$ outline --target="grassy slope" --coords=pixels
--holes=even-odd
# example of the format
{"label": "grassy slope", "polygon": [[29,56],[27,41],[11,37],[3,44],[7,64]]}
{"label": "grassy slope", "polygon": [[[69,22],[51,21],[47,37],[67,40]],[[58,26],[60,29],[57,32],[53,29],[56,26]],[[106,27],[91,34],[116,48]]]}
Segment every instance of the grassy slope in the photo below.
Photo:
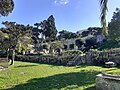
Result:
{"label": "grassy slope", "polygon": [[15,62],[15,64],[14,66],[10,66],[8,70],[6,70],[0,71],[0,90],[2,89],[6,89],[5,90],[9,88],[11,90],[95,90],[95,75],[99,73],[99,72],[103,70],[107,70],[108,72],[113,73],[120,74],[120,70],[116,68],[108,68],[110,69],[94,66],[82,66],[72,67],[58,66],[43,64],[32,63],[22,62]]}

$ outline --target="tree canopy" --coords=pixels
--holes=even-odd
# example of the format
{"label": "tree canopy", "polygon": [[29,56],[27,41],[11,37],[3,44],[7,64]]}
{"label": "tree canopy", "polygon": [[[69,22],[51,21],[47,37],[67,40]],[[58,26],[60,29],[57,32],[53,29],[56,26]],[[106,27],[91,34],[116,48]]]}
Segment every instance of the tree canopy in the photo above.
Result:
{"label": "tree canopy", "polygon": [[66,30],[63,30],[59,32],[58,38],[60,39],[64,38],[65,39],[77,38],[78,37],[77,34]]}
{"label": "tree canopy", "polygon": [[111,20],[111,23],[110,21],[108,25],[109,31],[109,38],[113,40],[120,40],[120,9],[118,8],[116,8],[116,10],[113,14],[113,16]]}
{"label": "tree canopy", "polygon": [[[45,37],[49,39],[50,40],[55,40],[57,34],[57,30],[55,24],[55,19],[52,14],[51,16],[49,16],[47,20],[43,21],[44,31]],[[45,23],[45,24],[44,25],[44,23]]]}
{"label": "tree canopy", "polygon": [[79,50],[81,48],[84,43],[81,39],[77,39],[75,42],[75,43]]}
{"label": "tree canopy", "polygon": [[49,16],[47,20],[44,20],[39,23],[35,23],[34,25],[38,27],[34,28],[33,29],[33,38],[36,42],[40,40],[40,36],[41,34],[41,38],[43,42],[43,39],[54,40],[56,39],[57,31],[55,24],[55,19],[52,14],[51,16]]}
{"label": "tree canopy", "polygon": [[[27,40],[24,38],[23,40],[23,37],[29,36],[32,28],[31,26],[27,25],[27,26],[20,24],[16,24],[16,22],[9,22],[7,21],[2,23],[7,27],[5,28],[1,28],[2,33],[4,33],[8,35],[8,41],[7,39],[8,44],[7,42],[8,47],[7,48],[12,50],[12,61],[11,65],[14,64],[15,50],[20,40],[21,41],[22,39],[22,42]],[[4,40],[3,42],[5,42]]]}
{"label": "tree canopy", "polygon": [[0,14],[3,16],[8,16],[8,14],[12,12],[14,8],[14,4],[13,0],[0,0]]}

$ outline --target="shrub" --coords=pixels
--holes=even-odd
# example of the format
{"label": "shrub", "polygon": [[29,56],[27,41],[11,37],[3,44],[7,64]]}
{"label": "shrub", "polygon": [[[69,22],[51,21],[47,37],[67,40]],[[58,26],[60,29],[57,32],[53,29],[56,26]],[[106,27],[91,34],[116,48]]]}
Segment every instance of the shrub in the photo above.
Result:
{"label": "shrub", "polygon": [[81,48],[84,43],[81,39],[77,39],[75,42],[75,43],[79,50]]}
{"label": "shrub", "polygon": [[67,45],[64,45],[64,46],[65,51],[68,47]]}
{"label": "shrub", "polygon": [[108,40],[110,41],[107,41],[104,43],[97,46],[99,50],[109,49],[114,48],[120,48],[120,45],[118,41],[112,40]]}
{"label": "shrub", "polygon": [[70,49],[74,49],[74,44],[71,44],[69,45]]}
{"label": "shrub", "polygon": [[79,50],[66,50],[68,51],[64,51],[63,50],[62,55],[66,56],[70,55],[83,54],[83,52]]}
{"label": "shrub", "polygon": [[48,50],[49,49],[49,45],[47,44],[43,44],[43,49],[47,49]]}

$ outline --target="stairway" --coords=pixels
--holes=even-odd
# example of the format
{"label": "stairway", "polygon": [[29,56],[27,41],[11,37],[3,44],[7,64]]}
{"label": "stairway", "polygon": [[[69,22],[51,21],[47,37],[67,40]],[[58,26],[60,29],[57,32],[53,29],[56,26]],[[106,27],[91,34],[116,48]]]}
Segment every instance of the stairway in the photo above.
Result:
{"label": "stairway", "polygon": [[78,54],[74,56],[73,59],[68,62],[67,65],[68,66],[78,65],[77,61],[80,56],[79,55],[81,54]]}

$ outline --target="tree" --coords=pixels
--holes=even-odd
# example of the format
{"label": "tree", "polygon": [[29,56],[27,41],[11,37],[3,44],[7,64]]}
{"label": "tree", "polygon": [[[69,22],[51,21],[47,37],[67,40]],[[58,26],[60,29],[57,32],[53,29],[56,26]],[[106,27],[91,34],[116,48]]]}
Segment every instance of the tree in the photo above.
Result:
{"label": "tree", "polygon": [[109,37],[111,40],[115,40],[119,41],[120,39],[120,9],[118,8],[116,8],[116,10],[113,14],[113,16],[111,20],[111,23],[110,21],[108,25],[109,31]]}
{"label": "tree", "polygon": [[32,35],[33,33],[32,39],[33,39],[35,44],[39,44],[41,42],[40,37],[40,33],[41,35],[42,30],[40,29],[41,23],[35,23],[34,26],[37,26],[32,29]]}
{"label": "tree", "polygon": [[49,39],[49,41],[54,40],[56,39],[57,31],[55,24],[55,20],[52,14],[51,17],[50,15],[46,21],[45,19],[42,23],[42,27],[45,35],[45,37]]}
{"label": "tree", "polygon": [[75,42],[75,43],[78,48],[78,49],[82,49],[81,48],[84,43],[81,39],[77,39]]}
{"label": "tree", "polygon": [[8,14],[12,12],[14,8],[14,4],[13,0],[0,0],[0,14],[3,16],[8,16]]}
{"label": "tree", "polygon": [[71,50],[74,49],[74,44],[70,44],[69,47]]}
{"label": "tree", "polygon": [[100,0],[101,12],[101,16],[100,14],[101,19],[101,23],[103,30],[102,28],[102,32],[104,35],[108,35],[108,31],[106,21],[106,16],[107,8],[108,0]]}
{"label": "tree", "polygon": [[44,43],[46,44],[43,44],[43,49],[49,50],[50,46],[48,43]]}
{"label": "tree", "polygon": [[64,46],[62,42],[60,41],[55,41],[51,43],[50,46],[50,53],[53,54],[54,54],[54,50],[59,49],[65,48],[64,47]]}
{"label": "tree", "polygon": [[60,41],[55,41],[51,43],[50,47],[51,49],[64,48],[63,43]]}
{"label": "tree", "polygon": [[64,45],[64,49],[67,50],[68,46],[66,45]]}
{"label": "tree", "polygon": [[31,34],[32,27],[28,26],[30,25],[25,26],[20,24],[16,24],[15,22],[6,22],[8,21],[2,23],[6,26],[6,29],[2,29],[0,30],[4,33],[8,33],[7,34],[9,38],[9,49],[13,50],[12,51],[12,60],[11,65],[15,64],[14,63],[15,54],[15,50],[17,46],[19,41],[20,41],[20,39],[27,35],[29,36],[30,34],[31,36],[30,32]]}
{"label": "tree", "polygon": [[26,35],[26,36],[20,38],[16,47],[16,52],[19,54],[25,54],[25,52],[26,52],[30,50],[31,50],[32,46],[31,47],[32,40],[31,36]]}
{"label": "tree", "polygon": [[46,25],[47,21],[45,20],[41,22],[40,21],[40,25],[41,29],[40,28],[41,38],[42,39],[41,43],[43,43],[43,42],[46,38],[46,33],[45,35],[46,27],[47,23]]}
{"label": "tree", "polygon": [[[9,38],[7,34],[2,32],[0,28],[0,49],[2,50],[2,54],[4,54],[4,52],[6,52],[9,46],[9,39],[7,38]],[[7,56],[8,56],[8,55],[7,54]]]}
{"label": "tree", "polygon": [[89,35],[89,31],[84,31],[81,33],[82,37],[85,37]]}
{"label": "tree", "polygon": [[66,39],[77,38],[78,37],[76,33],[73,33],[66,30],[62,30],[61,32],[60,30],[58,37],[60,39],[64,39],[62,38]]}
{"label": "tree", "polygon": [[45,32],[45,36],[48,38],[50,39],[48,40],[55,40],[56,39],[57,31],[55,24],[55,20],[52,14],[47,20],[46,23],[45,31],[43,32]]}
{"label": "tree", "polygon": [[97,43],[96,40],[97,39],[93,37],[89,37],[85,40],[85,44],[86,50],[84,51],[87,51],[92,48],[96,48],[95,47]]}

